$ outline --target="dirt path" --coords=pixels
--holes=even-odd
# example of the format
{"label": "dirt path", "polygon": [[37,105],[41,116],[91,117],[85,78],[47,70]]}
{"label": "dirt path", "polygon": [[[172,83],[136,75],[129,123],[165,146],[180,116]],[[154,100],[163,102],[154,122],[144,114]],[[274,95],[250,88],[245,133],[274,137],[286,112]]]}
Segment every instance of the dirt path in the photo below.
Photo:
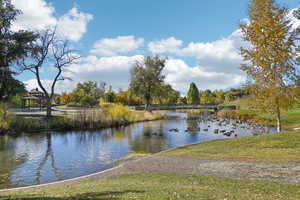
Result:
{"label": "dirt path", "polygon": [[231,178],[246,180],[262,180],[290,184],[300,184],[300,163],[287,163],[283,164],[275,163],[255,163],[234,161],[218,160],[209,160],[186,157],[169,156],[167,155],[157,154],[157,155],[125,163],[119,168],[103,174],[96,175],[92,177],[98,179],[116,175],[138,173],[145,173],[149,172],[164,173],[193,174],[197,175],[212,176]]}
{"label": "dirt path", "polygon": [[[243,180],[262,180],[288,184],[300,184],[300,163],[257,163],[221,160],[214,160],[200,159],[188,157],[171,156],[162,154],[151,155],[140,159],[127,161],[117,167],[106,171],[83,177],[39,186],[34,186],[21,189],[38,188],[52,186],[58,186],[86,180],[103,180],[110,177],[114,177],[120,175],[142,173],[168,173],[187,174],[191,174],[207,176],[211,176],[231,178]],[[5,190],[0,190],[1,192]]]}

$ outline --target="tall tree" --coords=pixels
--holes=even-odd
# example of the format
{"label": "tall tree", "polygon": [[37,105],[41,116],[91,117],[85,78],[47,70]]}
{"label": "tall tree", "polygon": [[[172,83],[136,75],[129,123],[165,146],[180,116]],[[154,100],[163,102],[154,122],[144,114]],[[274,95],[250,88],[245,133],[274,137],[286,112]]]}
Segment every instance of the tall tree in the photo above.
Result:
{"label": "tall tree", "polygon": [[142,62],[136,62],[131,71],[131,81],[130,86],[136,94],[144,99],[145,107],[146,110],[150,110],[150,106],[154,97],[158,95],[160,92],[161,86],[164,82],[165,77],[162,73],[167,59],[166,58],[162,58],[158,55],[153,57],[149,56],[145,56]]}
{"label": "tall tree", "polygon": [[[39,86],[45,94],[47,102],[47,117],[51,117],[52,105],[52,101],[54,97],[56,82],[64,80],[68,77],[64,77],[62,73],[65,68],[76,62],[80,57],[80,56],[75,53],[74,50],[70,49],[69,44],[67,40],[60,40],[56,35],[56,29],[47,29],[47,30],[40,32],[37,41],[31,45],[31,55],[30,59],[24,59],[22,65],[22,70],[30,71],[36,76],[37,82]],[[56,70],[49,92],[43,83],[41,77],[41,68],[52,67]]]}
{"label": "tall tree", "polygon": [[241,67],[247,74],[251,81],[248,87],[250,94],[254,100],[252,101],[252,106],[261,110],[270,112],[276,115],[277,121],[277,129],[279,133],[281,130],[281,113],[282,109],[289,109],[295,104],[298,88],[295,84],[298,76],[294,60],[296,53],[295,44],[297,33],[292,27],[291,22],[288,17],[288,10],[277,5],[274,0],[252,0],[250,5],[249,14],[250,23],[241,25],[244,40],[250,43],[250,48],[242,48],[241,53],[246,62]]}
{"label": "tall tree", "polygon": [[163,104],[175,104],[177,103],[179,98],[180,98],[180,92],[177,91],[173,89],[171,85],[167,84],[162,84],[160,90],[159,94],[154,98],[154,103]]}
{"label": "tall tree", "polygon": [[194,104],[192,105],[198,104],[200,103],[199,92],[199,91],[195,83],[191,83],[188,91],[187,98],[187,103],[190,104]]}
{"label": "tall tree", "polygon": [[31,32],[27,31],[12,31],[11,27],[13,22],[16,20],[16,16],[21,13],[11,4],[10,0],[0,0],[0,101],[6,100],[11,96],[16,95],[12,93],[12,85],[15,85],[16,81],[13,77],[14,72],[13,71],[12,66],[22,59],[28,55],[30,48],[30,43],[34,41],[37,36]]}
{"label": "tall tree", "polygon": [[[293,13],[295,18],[299,20],[300,20],[300,8],[297,9],[293,11],[295,12]],[[298,54],[298,57],[296,59],[298,66],[300,63],[300,57]],[[300,26],[298,26],[296,31],[297,31],[299,35],[300,32]],[[300,52],[300,48],[299,44],[297,48],[298,52]],[[300,83],[299,83],[298,85],[300,85]],[[300,79],[299,81],[300,82]]]}

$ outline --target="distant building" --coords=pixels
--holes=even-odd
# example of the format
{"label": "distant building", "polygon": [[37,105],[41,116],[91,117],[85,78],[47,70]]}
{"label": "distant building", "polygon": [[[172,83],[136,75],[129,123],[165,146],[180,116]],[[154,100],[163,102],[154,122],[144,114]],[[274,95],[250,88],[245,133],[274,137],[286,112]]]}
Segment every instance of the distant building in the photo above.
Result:
{"label": "distant building", "polygon": [[[34,89],[33,89],[25,96],[23,96],[22,101],[22,107],[24,108],[29,107],[40,107],[40,108],[44,107],[47,103],[47,98],[44,92],[38,90],[38,88]],[[51,103],[54,104],[55,104],[54,98]]]}

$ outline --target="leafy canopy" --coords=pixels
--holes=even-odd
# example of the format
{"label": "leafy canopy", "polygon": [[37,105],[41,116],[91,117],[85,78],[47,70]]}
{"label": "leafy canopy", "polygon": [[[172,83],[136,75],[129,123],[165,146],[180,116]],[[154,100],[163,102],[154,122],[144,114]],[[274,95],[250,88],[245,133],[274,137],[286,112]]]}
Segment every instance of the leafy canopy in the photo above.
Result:
{"label": "leafy canopy", "polygon": [[252,0],[250,6],[249,13],[250,23],[241,25],[244,40],[250,43],[250,48],[242,48],[241,52],[246,64],[242,64],[242,69],[246,72],[251,81],[247,88],[253,98],[252,105],[253,107],[272,112],[277,114],[278,124],[280,127],[280,109],[288,109],[292,107],[296,100],[298,89],[296,85],[298,77],[296,65],[294,60],[297,54],[295,43],[297,39],[297,30],[293,30],[291,22],[288,17],[289,11],[285,8],[279,7],[274,0]]}
{"label": "leafy canopy", "polygon": [[164,82],[165,77],[162,73],[167,59],[166,58],[162,58],[158,55],[153,57],[149,56],[145,56],[142,62],[136,62],[131,71],[131,80],[130,87],[136,94],[144,99],[146,105],[150,105],[154,97],[157,97],[161,92],[161,86]]}

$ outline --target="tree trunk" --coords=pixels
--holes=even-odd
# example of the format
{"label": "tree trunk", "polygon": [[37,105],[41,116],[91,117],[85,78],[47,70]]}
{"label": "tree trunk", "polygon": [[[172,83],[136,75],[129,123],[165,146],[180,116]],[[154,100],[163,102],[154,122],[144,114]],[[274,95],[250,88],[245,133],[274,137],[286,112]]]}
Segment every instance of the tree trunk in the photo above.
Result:
{"label": "tree trunk", "polygon": [[51,100],[48,100],[46,110],[47,114],[46,112],[46,117],[48,118],[52,116],[52,109]]}
{"label": "tree trunk", "polygon": [[151,112],[151,106],[150,99],[146,99],[145,110]]}
{"label": "tree trunk", "polygon": [[277,132],[281,132],[282,131],[281,118],[281,112],[279,106],[277,106],[277,111],[276,109],[277,114],[276,112],[277,116]]}

